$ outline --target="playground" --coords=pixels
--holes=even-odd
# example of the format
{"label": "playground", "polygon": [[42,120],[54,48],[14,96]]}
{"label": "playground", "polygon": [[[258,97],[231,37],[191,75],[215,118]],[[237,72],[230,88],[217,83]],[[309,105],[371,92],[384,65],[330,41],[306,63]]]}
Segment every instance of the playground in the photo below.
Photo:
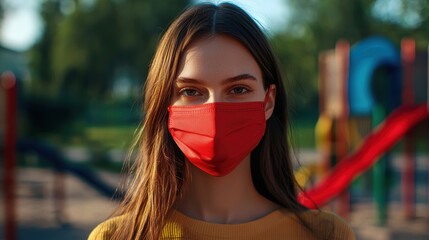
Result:
{"label": "playground", "polygon": [[[115,208],[115,202],[103,196],[73,175],[67,174],[65,178],[66,194],[67,198],[64,208],[65,223],[61,223],[57,221],[54,205],[55,200],[52,191],[54,187],[54,173],[48,169],[28,168],[30,169],[20,169],[17,178],[17,206],[17,223],[18,239],[77,239],[85,239],[93,227],[110,215]],[[369,198],[353,205],[349,220],[359,239],[368,240],[382,240],[393,239],[397,240],[408,239],[422,240],[429,238],[428,228],[427,205],[423,203],[417,204],[417,216],[411,221],[404,220],[401,210],[401,206],[398,202],[390,205],[388,209],[392,210],[386,225],[382,227],[377,225],[375,216],[374,205]],[[100,177],[114,185],[119,179],[120,175],[104,172],[96,172]],[[305,152],[301,156],[311,161],[315,153]],[[4,235],[3,227],[0,231]],[[3,208],[0,213],[4,215]]]}
{"label": "playground", "polygon": [[[372,37],[356,43],[351,49],[347,41],[338,41],[335,50],[323,52],[320,56],[319,80],[320,98],[320,117],[316,127],[317,145],[320,155],[319,167],[323,177],[309,190],[301,193],[301,202],[310,208],[325,204],[335,196],[339,197],[337,212],[346,219],[350,211],[351,194],[348,188],[358,176],[365,181],[373,181],[371,185],[367,185],[365,189],[371,189],[374,198],[378,216],[378,225],[384,225],[388,217],[387,213],[390,190],[389,182],[393,177],[391,163],[392,148],[403,138],[401,172],[401,200],[404,207],[404,217],[410,219],[415,218],[416,188],[416,156],[417,152],[416,143],[421,140],[426,143],[426,135],[412,130],[418,126],[419,131],[426,132],[429,115],[428,104],[428,65],[427,50],[416,52],[414,39],[402,39],[400,51],[387,39],[380,37]],[[367,175],[361,175],[369,170],[372,174],[369,180]]]}
{"label": "playground", "polygon": [[[372,37],[358,42],[351,46],[347,41],[338,41],[335,49],[321,53],[319,72],[320,117],[314,128],[316,139],[316,149],[307,151],[296,150],[300,164],[295,165],[297,177],[304,190],[300,193],[299,200],[306,207],[328,209],[337,213],[350,222],[359,239],[429,239],[429,148],[427,136],[429,122],[428,85],[428,49],[416,49],[413,39],[404,39],[400,46],[396,46],[387,39],[380,37]],[[67,155],[51,142],[18,135],[19,120],[22,114],[21,73],[12,69],[2,69],[1,78],[1,124],[3,171],[2,178],[2,195],[3,203],[0,212],[2,216],[0,233],[5,240],[26,239],[84,239],[93,228],[112,213],[123,192],[118,186],[121,176],[117,173],[96,170],[76,163],[76,154]],[[46,164],[42,167],[19,167],[18,158],[27,158],[35,157]]]}

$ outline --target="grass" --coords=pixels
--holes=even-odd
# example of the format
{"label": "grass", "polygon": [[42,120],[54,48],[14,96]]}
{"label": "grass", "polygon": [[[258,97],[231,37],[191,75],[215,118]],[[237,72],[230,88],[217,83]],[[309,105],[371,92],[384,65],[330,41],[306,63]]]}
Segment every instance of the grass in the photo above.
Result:
{"label": "grass", "polygon": [[136,130],[136,126],[105,126],[101,127],[90,127],[86,128],[85,133],[85,137],[88,142],[97,144],[104,149],[122,148],[120,149],[128,148],[132,142],[134,137],[134,133]]}
{"label": "grass", "polygon": [[[123,149],[129,147],[135,137],[134,134],[136,127],[134,126],[92,126],[85,129],[83,139],[73,141],[79,145],[83,144],[94,144],[103,149],[109,149],[118,148]],[[314,135],[314,123],[308,122],[301,122],[298,124],[294,124],[292,127],[292,135],[290,139],[294,147],[305,148],[315,148]]]}

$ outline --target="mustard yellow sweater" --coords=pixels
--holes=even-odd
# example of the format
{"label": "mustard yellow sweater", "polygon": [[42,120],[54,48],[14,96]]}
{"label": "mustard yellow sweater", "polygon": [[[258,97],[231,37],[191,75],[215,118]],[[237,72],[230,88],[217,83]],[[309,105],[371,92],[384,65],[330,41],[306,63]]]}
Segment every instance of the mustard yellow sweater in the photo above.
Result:
{"label": "mustard yellow sweater", "polygon": [[[277,239],[289,239],[308,240],[319,239],[342,240],[355,239],[352,229],[346,222],[336,215],[332,213],[321,211],[309,211],[302,214],[302,218],[312,230],[312,232],[302,224],[294,214],[283,209],[279,209],[259,219],[250,222],[239,224],[218,224],[205,222],[191,218],[177,211],[173,211],[171,216],[164,228],[162,234],[161,239],[190,239],[195,240],[199,239],[210,240],[221,240],[232,239],[236,240]],[[105,240],[110,239],[112,232],[117,226],[117,225],[125,216],[120,216],[108,220],[102,223],[93,230],[88,239],[91,240]]]}

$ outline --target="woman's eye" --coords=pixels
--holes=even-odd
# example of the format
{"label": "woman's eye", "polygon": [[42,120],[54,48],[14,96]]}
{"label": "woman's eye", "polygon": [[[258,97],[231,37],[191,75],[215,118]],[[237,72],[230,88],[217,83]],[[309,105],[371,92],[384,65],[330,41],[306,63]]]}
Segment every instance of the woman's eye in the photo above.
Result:
{"label": "woman's eye", "polygon": [[237,87],[233,88],[230,92],[232,94],[244,94],[250,91],[247,88],[243,87]]}
{"label": "woman's eye", "polygon": [[193,89],[183,89],[178,93],[181,95],[190,97],[195,96],[199,96],[201,95],[197,90]]}

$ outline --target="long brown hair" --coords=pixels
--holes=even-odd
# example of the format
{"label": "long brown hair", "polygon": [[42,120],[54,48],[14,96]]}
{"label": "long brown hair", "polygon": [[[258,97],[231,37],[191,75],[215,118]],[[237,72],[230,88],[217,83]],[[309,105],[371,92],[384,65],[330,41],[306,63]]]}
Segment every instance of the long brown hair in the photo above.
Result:
{"label": "long brown hair", "polygon": [[265,89],[271,84],[276,84],[276,102],[274,112],[268,121],[265,134],[259,145],[252,152],[251,157],[252,175],[255,186],[259,193],[268,199],[296,213],[300,212],[304,209],[297,201],[297,194],[296,185],[291,164],[288,139],[287,108],[286,96],[281,75],[273,53],[264,34],[253,19],[239,7],[228,3],[223,3],[219,5],[207,4],[195,5],[184,12],[171,24],[163,36],[160,42],[149,71],[145,86],[144,110],[145,116],[138,139],[138,154],[132,169],[133,178],[125,197],[116,214],[125,216],[124,220],[119,223],[114,234],[114,239],[158,239],[168,216],[186,181],[187,171],[184,157],[172,139],[167,128],[168,113],[166,108],[170,105],[174,79],[177,75],[180,59],[189,44],[196,39],[216,35],[223,35],[231,37],[242,43],[252,54],[262,71]]}

